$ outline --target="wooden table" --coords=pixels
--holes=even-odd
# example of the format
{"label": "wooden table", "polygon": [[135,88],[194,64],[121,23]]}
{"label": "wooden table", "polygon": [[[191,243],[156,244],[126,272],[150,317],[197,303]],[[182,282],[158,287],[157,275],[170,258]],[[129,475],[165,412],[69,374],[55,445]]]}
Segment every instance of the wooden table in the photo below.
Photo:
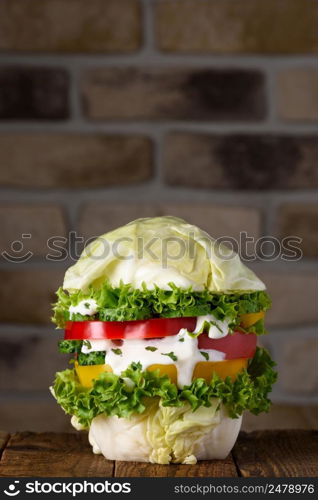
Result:
{"label": "wooden table", "polygon": [[129,462],[116,462],[105,460],[102,456],[93,454],[87,440],[87,435],[83,433],[70,434],[38,433],[25,432],[9,435],[4,432],[0,432],[0,477],[7,477],[113,477],[239,477],[318,477],[318,431],[292,430],[283,431],[258,431],[247,434],[242,432],[232,452],[225,460],[205,461],[200,462],[196,465],[159,465]]}

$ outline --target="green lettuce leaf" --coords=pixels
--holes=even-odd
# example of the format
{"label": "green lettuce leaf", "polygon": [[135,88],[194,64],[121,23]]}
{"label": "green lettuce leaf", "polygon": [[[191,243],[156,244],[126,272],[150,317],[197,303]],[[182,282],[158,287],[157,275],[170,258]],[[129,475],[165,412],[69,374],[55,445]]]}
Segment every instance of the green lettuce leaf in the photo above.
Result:
{"label": "green lettuce leaf", "polygon": [[173,384],[167,376],[160,376],[159,372],[143,371],[140,363],[133,363],[119,376],[112,373],[103,373],[95,380],[92,388],[86,389],[81,386],[74,370],[67,370],[57,373],[52,389],[52,393],[65,412],[71,415],[75,415],[81,424],[88,427],[93,418],[101,414],[128,418],[132,415],[142,413],[146,410],[148,398],[159,398],[163,407],[181,407],[186,401],[194,412],[201,407],[211,407],[211,398],[217,398],[224,404],[231,418],[237,418],[244,410],[248,410],[255,414],[269,410],[271,404],[268,395],[278,375],[273,368],[275,364],[266,350],[262,348],[257,348],[254,358],[250,362],[248,368],[240,373],[234,382],[228,376],[224,381],[215,374],[209,384],[203,379],[196,379],[189,385],[180,390]]}
{"label": "green lettuce leaf", "polygon": [[89,345],[89,341],[73,340],[64,340],[58,342],[59,353],[75,353],[77,361],[81,366],[104,364],[105,362],[106,351],[94,351],[87,353],[81,352],[82,346],[86,341]]}
{"label": "green lettuce leaf", "polygon": [[63,340],[58,342],[58,349],[60,353],[74,353],[76,354],[81,352],[82,344],[83,346],[83,341],[81,340]]}
{"label": "green lettuce leaf", "polygon": [[79,353],[77,358],[78,364],[82,366],[97,365],[105,364],[105,361],[106,351],[92,351],[94,352],[86,353]]}
{"label": "green lettuce leaf", "polygon": [[[77,305],[81,300],[94,299],[98,305],[98,313],[94,316],[83,316],[77,314],[71,318],[76,321],[82,321],[91,319],[105,321],[122,321],[146,319],[157,317],[194,317],[204,315],[213,314],[217,320],[231,319],[230,328],[235,328],[239,321],[239,315],[268,309],[272,303],[266,291],[258,291],[247,293],[214,293],[207,290],[198,292],[191,289],[181,289],[170,283],[170,290],[164,290],[157,287],[153,290],[148,290],[145,286],[141,289],[135,289],[128,285],[123,284],[114,288],[109,282],[105,282],[101,287],[96,290],[92,288],[85,295],[81,290],[70,294],[61,288],[57,292],[58,299],[54,306],[53,322],[60,328],[64,328],[66,321],[71,319],[69,309],[71,305]],[[258,327],[257,334],[265,333],[264,329]]]}

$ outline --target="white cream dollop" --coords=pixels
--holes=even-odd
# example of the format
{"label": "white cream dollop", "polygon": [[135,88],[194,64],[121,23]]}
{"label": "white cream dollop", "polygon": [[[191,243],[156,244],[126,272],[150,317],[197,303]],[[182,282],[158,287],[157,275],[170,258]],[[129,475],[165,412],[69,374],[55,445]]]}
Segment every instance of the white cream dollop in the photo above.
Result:
{"label": "white cream dollop", "polygon": [[94,299],[86,299],[81,301],[75,306],[70,305],[69,310],[71,316],[72,318],[72,314],[80,314],[84,316],[87,315],[91,316],[96,314],[98,309],[98,305]]}
{"label": "white cream dollop", "polygon": [[217,319],[212,315],[201,316],[197,317],[197,321],[196,326],[194,333],[200,333],[205,323],[209,324],[208,334],[209,338],[214,339],[219,339],[224,337],[228,335],[229,331],[229,324],[230,320],[226,319],[222,321]]}

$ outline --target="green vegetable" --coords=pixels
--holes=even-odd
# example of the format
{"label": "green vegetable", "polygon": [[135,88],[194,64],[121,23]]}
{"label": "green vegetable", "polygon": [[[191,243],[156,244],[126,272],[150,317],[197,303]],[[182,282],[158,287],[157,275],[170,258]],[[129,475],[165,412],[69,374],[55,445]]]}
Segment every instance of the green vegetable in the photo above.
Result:
{"label": "green vegetable", "polygon": [[[89,294],[85,294],[80,291],[70,295],[64,292],[61,287],[57,290],[56,294],[58,298],[57,302],[53,306],[53,315],[52,320],[59,328],[64,328],[66,321],[70,320],[69,307],[78,305],[78,303],[85,299],[93,298],[94,293],[92,289]],[[92,319],[96,316],[84,316],[78,313],[72,313],[72,321],[82,321]]]}
{"label": "green vegetable", "polygon": [[204,351],[200,351],[201,355],[206,359],[207,362],[209,359],[209,355],[208,353]]}
{"label": "green vegetable", "polygon": [[149,351],[154,352],[158,350],[159,349],[153,346],[148,346],[144,348]]}
{"label": "green vegetable", "polygon": [[[125,258],[129,264],[130,275],[136,278],[141,260],[157,268],[159,272],[168,268],[187,279],[197,287],[203,286],[210,291],[215,292],[226,290],[264,290],[264,285],[251,270],[246,267],[235,252],[203,231],[179,218],[166,216],[162,217],[139,219],[106,234],[100,236],[86,247],[77,263],[67,270],[64,280],[64,289],[72,292],[76,290],[88,290],[90,285],[97,289],[105,280],[106,276],[112,284],[127,277],[127,266],[122,265]],[[136,285],[133,277],[133,285]]]}
{"label": "green vegetable", "polygon": [[58,342],[59,352],[62,353],[73,353],[77,355],[77,360],[80,365],[84,366],[89,365],[93,365],[104,364],[105,362],[106,351],[96,351],[88,353],[82,353],[81,350],[83,345],[85,345],[89,348],[91,348],[91,343],[87,340],[64,340]]}
{"label": "green vegetable", "polygon": [[81,352],[83,341],[79,340],[64,340],[58,342],[58,348],[60,353],[77,353]]}
{"label": "green vegetable", "polygon": [[161,353],[162,355],[170,357],[173,361],[177,361],[178,359],[176,355],[172,352],[168,353]]}
{"label": "green vegetable", "polygon": [[122,355],[122,350],[118,348],[114,348],[110,350],[112,350],[112,353],[113,351],[115,355]]}
{"label": "green vegetable", "polygon": [[[129,285],[122,284],[114,288],[109,282],[105,282],[97,289],[91,288],[85,295],[81,290],[70,294],[60,288],[57,292],[58,299],[53,309],[54,313],[53,322],[60,328],[64,328],[66,321],[70,320],[69,305],[77,305],[81,300],[94,299],[98,305],[98,313],[94,316],[82,316],[78,314],[71,318],[78,321],[90,320],[113,321],[122,321],[146,319],[157,317],[186,317],[212,314],[218,320],[230,319],[230,329],[235,328],[239,322],[239,315],[250,312],[256,312],[269,309],[271,302],[268,295],[265,291],[226,293],[214,293],[207,290],[198,292],[191,289],[181,289],[170,283],[170,290],[164,290],[157,287],[153,290],[148,290],[144,285],[142,289],[134,289]],[[265,333],[261,322],[257,334]],[[253,331],[251,326],[247,331]]]}
{"label": "green vegetable", "polygon": [[[142,371],[141,363],[132,363],[119,377],[113,373],[102,373],[90,389],[86,389],[81,386],[74,370],[67,370],[57,373],[52,390],[53,394],[66,413],[76,416],[81,424],[88,427],[93,418],[101,414],[112,415],[127,418],[135,414],[142,414],[146,409],[149,398],[159,398],[163,407],[181,407],[187,402],[194,412],[201,407],[210,407],[212,398],[217,398],[224,404],[232,418],[239,416],[244,410],[248,410],[255,414],[269,410],[271,404],[268,395],[278,375],[273,368],[275,364],[266,350],[262,348],[257,348],[256,352],[247,369],[241,372],[233,382],[228,376],[224,381],[215,374],[209,384],[203,379],[196,379],[189,385],[180,390],[173,384],[167,376],[160,376],[159,371]],[[129,378],[131,383],[127,384]]]}
{"label": "green vegetable", "polygon": [[77,359],[79,365],[83,366],[94,365],[98,365],[105,364],[105,361],[106,351],[92,351],[94,352],[86,353],[79,353]]}

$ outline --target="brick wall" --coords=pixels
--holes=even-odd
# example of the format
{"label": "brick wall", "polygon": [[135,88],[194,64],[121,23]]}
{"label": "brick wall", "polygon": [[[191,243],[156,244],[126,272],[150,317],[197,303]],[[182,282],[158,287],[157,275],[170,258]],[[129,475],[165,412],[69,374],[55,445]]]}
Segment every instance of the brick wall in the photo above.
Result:
{"label": "brick wall", "polygon": [[[318,105],[318,0],[289,0],[258,2],[251,0],[89,0],[1,0],[0,5],[0,248],[9,251],[13,241],[20,239],[33,256],[28,262],[11,264],[2,259],[0,265],[0,338],[0,427],[10,429],[67,429],[67,420],[48,395],[47,388],[55,371],[65,365],[65,359],[56,353],[57,336],[50,325],[50,304],[70,259],[60,262],[46,261],[48,237],[76,231],[88,238],[138,217],[168,214],[178,215],[206,229],[214,236],[238,236],[241,230],[254,237],[300,235],[304,258],[297,262],[256,262],[251,265],[266,282],[275,302],[267,320],[272,334],[262,341],[272,352],[279,365],[281,376],[274,393],[275,402],[301,405],[318,404],[318,381],[315,363],[318,352],[318,218],[318,146],[317,135]],[[29,234],[33,238],[21,240],[22,234]],[[15,256],[22,254],[16,242]]]}

